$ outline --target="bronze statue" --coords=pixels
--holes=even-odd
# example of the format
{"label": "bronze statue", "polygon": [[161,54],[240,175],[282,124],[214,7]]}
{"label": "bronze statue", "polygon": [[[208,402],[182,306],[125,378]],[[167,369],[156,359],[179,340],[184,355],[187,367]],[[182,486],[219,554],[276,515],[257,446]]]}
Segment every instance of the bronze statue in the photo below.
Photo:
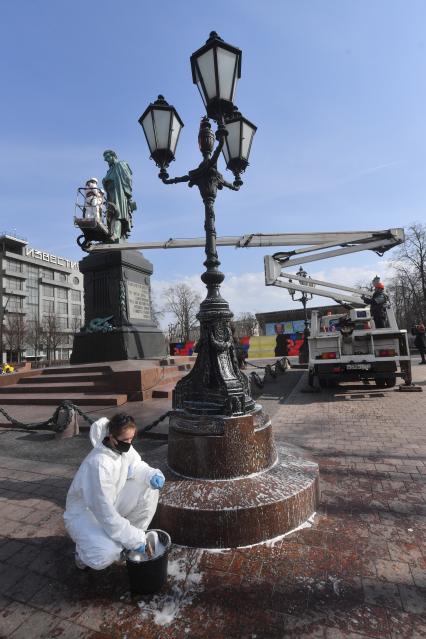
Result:
{"label": "bronze statue", "polygon": [[133,225],[132,218],[133,211],[137,209],[136,204],[132,199],[132,171],[126,162],[118,160],[117,154],[112,150],[105,150],[103,156],[109,167],[108,171],[102,182],[106,192],[107,204],[107,221],[109,234],[113,242],[119,242],[126,239],[130,234]]}

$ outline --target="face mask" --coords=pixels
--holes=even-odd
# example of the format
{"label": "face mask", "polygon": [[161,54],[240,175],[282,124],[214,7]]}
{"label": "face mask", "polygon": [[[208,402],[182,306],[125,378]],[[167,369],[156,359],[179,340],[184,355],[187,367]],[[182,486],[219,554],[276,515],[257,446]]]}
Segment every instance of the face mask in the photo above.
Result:
{"label": "face mask", "polygon": [[128,452],[131,446],[131,443],[127,443],[123,441],[119,440],[115,440],[117,441],[116,447],[115,445],[115,450],[120,453],[124,453]]}

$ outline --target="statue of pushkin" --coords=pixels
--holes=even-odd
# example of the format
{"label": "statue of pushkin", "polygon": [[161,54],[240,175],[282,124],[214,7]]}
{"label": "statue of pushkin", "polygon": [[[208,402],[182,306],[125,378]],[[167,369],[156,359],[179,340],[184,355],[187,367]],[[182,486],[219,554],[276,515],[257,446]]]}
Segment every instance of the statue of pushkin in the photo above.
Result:
{"label": "statue of pushkin", "polygon": [[106,150],[103,154],[104,159],[108,163],[109,167],[108,171],[102,182],[106,192],[107,206],[107,211],[106,215],[109,234],[112,241],[117,243],[128,238],[133,225],[132,214],[136,209],[136,204],[132,199],[132,171],[127,162],[118,160],[117,154],[112,150]]}

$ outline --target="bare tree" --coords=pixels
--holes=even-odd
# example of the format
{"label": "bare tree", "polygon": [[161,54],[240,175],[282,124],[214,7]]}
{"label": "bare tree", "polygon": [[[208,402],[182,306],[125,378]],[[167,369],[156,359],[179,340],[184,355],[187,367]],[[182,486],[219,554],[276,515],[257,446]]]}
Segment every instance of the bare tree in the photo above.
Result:
{"label": "bare tree", "polygon": [[258,330],[258,323],[256,318],[254,314],[247,312],[243,312],[236,316],[235,320],[232,322],[235,327],[235,332],[236,336],[240,337],[251,336],[255,335]]}
{"label": "bare tree", "polygon": [[45,334],[45,338],[46,344],[48,360],[50,364],[55,358],[57,349],[63,345],[67,345],[69,337],[65,331],[64,333],[63,325],[60,318],[55,313],[49,313],[44,316],[43,321],[43,326]]}
{"label": "bare tree", "polygon": [[155,323],[158,328],[160,325],[160,321],[164,316],[164,311],[158,307],[155,296],[154,295],[152,289],[150,291],[151,311],[152,319]]}
{"label": "bare tree", "polygon": [[43,324],[37,316],[32,319],[27,321],[27,331],[26,342],[34,351],[35,360],[36,359],[45,346],[46,338],[45,333],[45,329]]}
{"label": "bare tree", "polygon": [[190,341],[192,329],[197,325],[196,315],[198,311],[201,298],[199,294],[191,289],[186,283],[180,283],[165,290],[164,295],[165,302],[164,306],[164,310],[173,314],[176,320],[181,338],[186,341]]}
{"label": "bare tree", "polygon": [[9,312],[6,317],[6,321],[3,333],[6,345],[11,354],[15,352],[17,355],[17,361],[21,362],[21,353],[24,349],[27,328],[25,320],[22,314],[18,313]]}
{"label": "bare tree", "polygon": [[395,274],[390,283],[389,290],[395,310],[398,323],[402,326],[408,327],[420,320],[426,320],[426,225],[415,222],[406,229],[406,240],[397,253],[394,266]]}
{"label": "bare tree", "polygon": [[79,332],[82,325],[82,321],[80,316],[73,316],[71,320],[71,329],[73,334]]}

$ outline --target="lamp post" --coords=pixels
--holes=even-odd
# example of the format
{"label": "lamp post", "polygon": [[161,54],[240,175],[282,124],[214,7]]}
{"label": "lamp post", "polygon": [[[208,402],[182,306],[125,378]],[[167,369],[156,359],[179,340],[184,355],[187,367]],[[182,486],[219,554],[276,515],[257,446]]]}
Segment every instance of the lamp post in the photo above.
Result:
{"label": "lamp post", "polygon": [[[220,263],[216,248],[215,212],[214,207],[217,192],[226,188],[237,192],[242,185],[241,174],[247,167],[252,141],[257,128],[239,112],[233,102],[237,80],[241,74],[241,51],[223,41],[214,31],[205,44],[190,57],[193,81],[198,87],[208,114],[201,121],[198,137],[198,143],[203,158],[198,167],[179,177],[169,179],[167,168],[173,160],[183,123],[175,108],[167,103],[162,95],[146,109],[139,120],[144,131],[152,159],[160,169],[159,177],[165,185],[187,183],[189,187],[197,186],[204,204],[205,216],[205,272],[200,276],[207,288],[207,296],[201,304],[197,317],[200,322],[200,339],[197,345],[198,356],[192,372],[177,383],[173,398],[173,408],[191,414],[235,416],[249,414],[256,406],[250,395],[247,378],[239,370],[229,322],[233,316],[228,304],[221,296],[220,287],[225,275],[219,270]],[[217,169],[217,162],[222,151],[228,169],[234,174],[233,183],[228,182]],[[215,121],[217,127],[214,134],[209,120]]]}
{"label": "lamp post", "polygon": [[[280,454],[274,441],[271,421],[250,395],[248,380],[239,368],[230,322],[233,315],[219,290],[224,279],[217,253],[214,204],[218,192],[224,188],[238,191],[242,185],[241,175],[247,167],[252,141],[257,128],[240,114],[234,104],[235,87],[241,73],[241,51],[223,41],[214,31],[205,44],[191,56],[192,76],[200,91],[207,113],[201,120],[198,139],[202,160],[198,167],[179,177],[169,178],[167,170],[174,157],[183,123],[175,109],[161,96],[145,110],[139,121],[143,128],[152,158],[160,169],[159,177],[165,185],[184,183],[191,187],[197,186],[204,204],[205,254],[205,269],[201,277],[208,291],[197,316],[200,323],[200,338],[196,344],[197,359],[190,373],[177,382],[173,395],[173,407],[169,419],[166,482],[161,494],[155,518],[155,527],[166,530],[177,544],[207,547],[231,547],[250,544],[274,537],[300,525],[316,508],[318,468],[308,469],[293,458],[285,473],[281,472],[289,453],[283,449]],[[221,153],[234,176],[233,183],[226,181],[216,166]],[[212,131],[211,120],[216,123],[216,132]]]}
{"label": "lamp post", "polygon": [[[302,303],[304,314],[304,339],[301,347],[299,351],[299,363],[307,363],[309,358],[308,353],[308,338],[310,334],[309,325],[306,306],[308,301],[312,299],[313,294],[302,290],[300,297],[295,297],[299,291],[295,289],[288,289],[289,293],[294,301]],[[300,266],[296,274],[300,278],[310,279],[306,271]],[[309,286],[309,283],[303,283]]]}

